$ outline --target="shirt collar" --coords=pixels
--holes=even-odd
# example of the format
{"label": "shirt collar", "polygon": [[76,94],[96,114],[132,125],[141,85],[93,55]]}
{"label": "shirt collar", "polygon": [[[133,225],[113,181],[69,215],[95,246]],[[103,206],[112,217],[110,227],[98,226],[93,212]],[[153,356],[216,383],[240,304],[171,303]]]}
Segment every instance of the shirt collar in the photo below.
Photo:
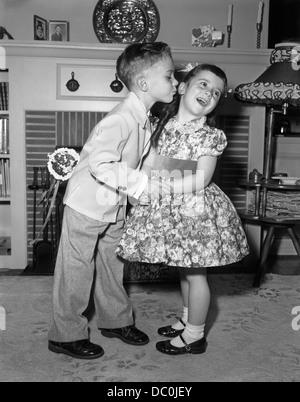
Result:
{"label": "shirt collar", "polygon": [[134,92],[129,92],[128,96],[127,97],[127,101],[135,117],[140,124],[143,128],[147,128],[147,127],[149,123],[149,114],[148,114],[145,106],[143,103]]}

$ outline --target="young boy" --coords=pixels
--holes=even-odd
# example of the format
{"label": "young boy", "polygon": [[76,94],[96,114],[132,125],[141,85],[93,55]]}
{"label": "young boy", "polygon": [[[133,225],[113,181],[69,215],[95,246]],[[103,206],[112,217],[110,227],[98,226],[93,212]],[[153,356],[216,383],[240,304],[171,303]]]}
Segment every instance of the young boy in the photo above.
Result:
{"label": "young boy", "polygon": [[117,61],[117,74],[130,91],[126,99],[114,109],[94,128],[81,153],[81,160],[69,181],[64,200],[65,206],[63,226],[54,277],[52,321],[49,333],[49,350],[82,359],[96,359],[104,354],[103,348],[89,342],[88,321],[84,314],[93,291],[98,328],[102,328],[102,335],[112,338],[116,337],[128,344],[139,346],[149,343],[149,337],[134,326],[132,306],[123,285],[123,263],[117,256],[115,252],[122,235],[126,212],[127,196],[136,199],[148,197],[158,198],[161,188],[158,181],[148,179],[146,174],[139,170],[144,156],[149,152],[151,132],[148,114],[152,106],[157,102],[171,103],[178,83],[174,77],[174,64],[169,46],[163,43],[158,42],[149,44],[134,44],[127,47]]}

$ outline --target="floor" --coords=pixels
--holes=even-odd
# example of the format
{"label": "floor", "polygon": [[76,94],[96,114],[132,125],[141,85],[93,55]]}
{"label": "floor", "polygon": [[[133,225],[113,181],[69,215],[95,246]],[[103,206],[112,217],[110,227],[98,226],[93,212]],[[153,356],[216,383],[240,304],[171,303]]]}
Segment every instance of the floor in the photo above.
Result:
{"label": "floor", "polygon": [[[267,275],[260,289],[252,288],[253,274],[209,274],[209,281],[212,297],[206,328],[209,347],[204,355],[185,355],[175,357],[161,354],[156,349],[156,343],[163,340],[157,333],[157,329],[174,322],[182,310],[182,301],[179,284],[161,284],[153,283],[133,284],[128,287],[128,293],[135,311],[136,322],[139,328],[149,335],[150,341],[148,345],[138,348],[125,344],[117,339],[105,338],[98,329],[97,317],[93,315],[89,323],[91,341],[102,346],[105,352],[103,357],[94,361],[80,361],[64,355],[57,355],[48,351],[48,333],[51,308],[53,277],[39,276],[0,276],[1,296],[1,303],[6,313],[6,330],[0,332],[0,382],[94,382],[111,384],[111,388],[127,388],[127,383],[143,382],[152,383],[157,387],[175,384],[214,382],[300,382],[300,355],[298,322],[300,317],[293,317],[294,306],[300,306],[300,276]],[[102,398],[107,400],[107,394]]]}

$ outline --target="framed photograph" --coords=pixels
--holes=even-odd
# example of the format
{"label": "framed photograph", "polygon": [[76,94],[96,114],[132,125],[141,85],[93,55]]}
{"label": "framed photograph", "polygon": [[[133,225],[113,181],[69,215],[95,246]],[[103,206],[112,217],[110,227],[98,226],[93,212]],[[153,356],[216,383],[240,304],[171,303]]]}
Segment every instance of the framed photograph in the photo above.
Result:
{"label": "framed photograph", "polygon": [[34,15],[34,24],[33,28],[34,40],[48,40],[48,21],[36,15]]}
{"label": "framed photograph", "polygon": [[52,41],[68,41],[70,40],[69,29],[69,21],[52,20],[48,20],[48,30],[49,40]]}

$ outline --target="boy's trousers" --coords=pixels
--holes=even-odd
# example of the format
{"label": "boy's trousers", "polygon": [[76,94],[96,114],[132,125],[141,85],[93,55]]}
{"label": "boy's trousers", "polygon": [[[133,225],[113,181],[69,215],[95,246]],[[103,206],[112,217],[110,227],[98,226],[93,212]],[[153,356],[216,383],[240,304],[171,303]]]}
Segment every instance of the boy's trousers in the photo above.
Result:
{"label": "boy's trousers", "polygon": [[56,342],[71,342],[80,340],[89,339],[88,320],[84,315],[89,303],[92,291],[93,292],[98,328],[104,328],[111,329],[124,327],[133,324],[133,312],[131,303],[123,286],[124,264],[117,256],[115,252],[123,232],[124,222],[124,214],[121,206],[116,223],[102,223],[85,216],[66,206],[65,209],[60,242],[55,269],[54,278],[52,316],[49,334],[49,340]]}

